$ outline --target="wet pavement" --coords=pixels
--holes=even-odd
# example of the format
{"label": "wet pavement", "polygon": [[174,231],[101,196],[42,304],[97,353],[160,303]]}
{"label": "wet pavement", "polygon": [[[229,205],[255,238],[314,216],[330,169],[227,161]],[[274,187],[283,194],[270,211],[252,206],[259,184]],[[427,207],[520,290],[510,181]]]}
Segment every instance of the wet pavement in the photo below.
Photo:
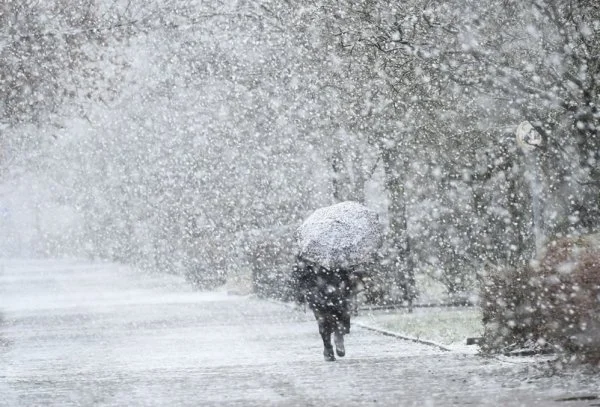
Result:
{"label": "wet pavement", "polygon": [[400,340],[355,326],[346,341],[347,357],[324,363],[316,324],[310,314],[254,298],[195,292],[179,277],[161,274],[147,274],[111,264],[86,264],[77,262],[0,260],[0,406],[364,406],[464,406],[468,405],[521,406],[600,406],[600,377],[575,371],[552,376],[537,361],[487,359],[471,354],[443,351],[430,346]]}

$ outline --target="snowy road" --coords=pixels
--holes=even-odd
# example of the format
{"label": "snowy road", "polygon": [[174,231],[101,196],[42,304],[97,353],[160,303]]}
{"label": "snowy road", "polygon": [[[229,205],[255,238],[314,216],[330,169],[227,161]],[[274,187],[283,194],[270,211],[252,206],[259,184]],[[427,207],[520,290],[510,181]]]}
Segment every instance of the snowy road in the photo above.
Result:
{"label": "snowy road", "polygon": [[[0,406],[56,405],[61,406],[351,406],[359,405],[400,406],[454,405],[543,406],[600,405],[600,401],[589,397],[598,395],[598,377],[574,374],[561,377],[548,377],[530,363],[486,360],[476,356],[446,352],[427,346],[399,340],[358,328],[347,338],[347,357],[331,364],[323,361],[316,325],[309,315],[275,304],[249,298],[193,292],[177,277],[136,273],[124,267],[62,262],[0,261],[0,307],[3,319],[0,326]],[[558,399],[582,396],[588,400],[562,401]]]}

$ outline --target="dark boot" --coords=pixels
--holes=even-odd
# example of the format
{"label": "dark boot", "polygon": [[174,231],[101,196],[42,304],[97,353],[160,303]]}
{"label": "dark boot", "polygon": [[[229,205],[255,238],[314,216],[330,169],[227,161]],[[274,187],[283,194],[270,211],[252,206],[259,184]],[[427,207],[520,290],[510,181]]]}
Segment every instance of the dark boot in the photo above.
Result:
{"label": "dark boot", "polygon": [[336,348],[336,352],[339,357],[344,357],[345,355],[345,351],[343,334],[339,332],[336,331],[334,334],[334,341]]}
{"label": "dark boot", "polygon": [[334,354],[333,347],[329,348],[324,348],[324,352],[323,353],[325,361],[335,361],[336,359]]}

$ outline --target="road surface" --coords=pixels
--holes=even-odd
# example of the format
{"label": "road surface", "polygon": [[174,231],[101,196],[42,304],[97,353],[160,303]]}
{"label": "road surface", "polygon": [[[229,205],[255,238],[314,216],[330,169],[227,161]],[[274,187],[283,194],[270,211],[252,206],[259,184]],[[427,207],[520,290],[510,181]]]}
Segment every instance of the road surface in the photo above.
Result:
{"label": "road surface", "polygon": [[323,362],[316,324],[310,314],[254,298],[195,292],[178,277],[161,274],[147,274],[111,264],[87,264],[64,261],[34,261],[0,260],[0,406],[344,406],[492,406],[598,406],[599,377],[575,372],[551,377],[535,363],[519,361],[511,362],[440,350],[433,347],[400,340],[356,327],[346,341],[347,356],[335,362]]}

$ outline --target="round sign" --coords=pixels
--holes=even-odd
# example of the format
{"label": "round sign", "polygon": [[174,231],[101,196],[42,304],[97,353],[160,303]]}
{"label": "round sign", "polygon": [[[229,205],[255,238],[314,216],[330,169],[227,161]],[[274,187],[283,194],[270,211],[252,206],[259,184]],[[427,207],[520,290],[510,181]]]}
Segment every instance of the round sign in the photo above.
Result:
{"label": "round sign", "polygon": [[542,138],[541,136],[528,121],[522,121],[518,126],[516,130],[516,138],[518,146],[526,153],[531,152],[538,148],[542,143]]}

